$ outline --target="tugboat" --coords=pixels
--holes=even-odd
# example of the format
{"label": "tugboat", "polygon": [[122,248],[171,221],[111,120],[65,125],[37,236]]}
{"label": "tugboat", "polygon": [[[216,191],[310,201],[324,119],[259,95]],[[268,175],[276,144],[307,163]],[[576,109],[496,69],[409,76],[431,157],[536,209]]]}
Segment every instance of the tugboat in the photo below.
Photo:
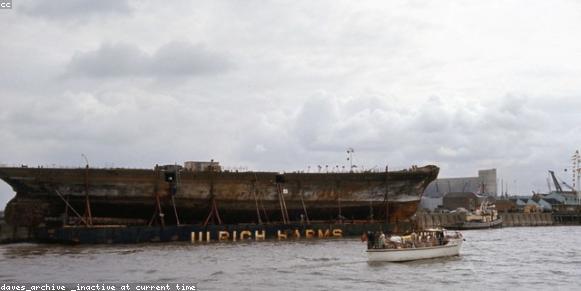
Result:
{"label": "tugboat", "polygon": [[367,241],[368,262],[398,262],[454,256],[458,256],[464,239],[461,233],[457,231],[448,231],[444,229],[428,229],[417,232],[413,232],[407,235],[393,235],[387,236],[381,232],[373,233],[369,232],[363,236],[363,240]]}
{"label": "tugboat", "polygon": [[499,217],[495,205],[486,200],[481,203],[480,208],[472,213],[467,213],[465,217],[465,221],[458,224],[448,225],[447,228],[460,230],[479,229],[502,227],[503,219]]}

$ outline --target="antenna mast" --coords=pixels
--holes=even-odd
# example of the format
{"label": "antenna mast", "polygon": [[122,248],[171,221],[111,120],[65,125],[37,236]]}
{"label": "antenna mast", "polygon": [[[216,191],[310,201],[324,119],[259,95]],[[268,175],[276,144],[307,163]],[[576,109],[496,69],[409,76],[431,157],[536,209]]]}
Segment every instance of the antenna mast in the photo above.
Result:
{"label": "antenna mast", "polygon": [[578,191],[580,187],[580,182],[581,170],[580,165],[581,167],[581,156],[578,149],[577,149],[572,157],[572,185],[574,189],[574,191]]}
{"label": "antenna mast", "polygon": [[581,194],[579,190],[580,189],[581,189],[580,181],[581,171],[581,156],[579,152],[579,150],[576,150],[572,158],[573,166],[573,188],[572,190],[576,193],[578,202],[578,205],[581,205]]}

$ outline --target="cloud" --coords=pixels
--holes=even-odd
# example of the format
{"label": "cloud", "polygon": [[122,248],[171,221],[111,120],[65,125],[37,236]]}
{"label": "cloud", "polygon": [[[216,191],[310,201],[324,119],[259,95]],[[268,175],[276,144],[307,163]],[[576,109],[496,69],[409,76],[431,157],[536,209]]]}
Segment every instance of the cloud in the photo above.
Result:
{"label": "cloud", "polygon": [[36,0],[23,3],[22,9],[17,10],[31,16],[39,17],[51,20],[81,20],[92,17],[108,15],[124,15],[129,14],[132,10],[128,0],[101,0],[97,1],[87,0],[61,0],[57,1],[47,0]]}
{"label": "cloud", "polygon": [[418,103],[410,111],[407,105],[398,104],[376,97],[358,97],[356,110],[352,102],[332,96],[312,98],[304,104],[297,114],[293,131],[296,135],[301,146],[307,150],[324,151],[337,151],[352,145],[364,151],[388,154],[394,152],[399,152],[405,160],[444,161],[466,164],[490,163],[494,161],[500,164],[503,160],[525,158],[532,152],[547,147],[546,143],[536,143],[540,137],[534,133],[550,130],[551,126],[558,126],[549,114],[545,112],[526,97],[508,95],[497,102],[470,102],[452,103],[446,98],[433,97]]}
{"label": "cloud", "polygon": [[219,74],[227,71],[233,66],[226,56],[208,50],[200,45],[195,45],[185,42],[171,42],[159,48],[154,54],[148,54],[135,45],[124,43],[104,43],[97,50],[75,54],[69,62],[66,76],[71,77],[82,76],[92,78],[148,77],[161,78],[190,77],[194,76]]}
{"label": "cloud", "polygon": [[74,55],[68,66],[68,74],[71,76],[80,75],[98,78],[113,78],[121,76],[136,76],[145,74],[149,72],[150,58],[135,45],[125,44],[103,44],[98,50],[82,53]]}
{"label": "cloud", "polygon": [[[581,145],[578,111],[581,106],[581,73],[581,39],[572,37],[581,23],[579,4],[567,0],[532,4],[518,0],[502,6],[485,2],[444,5],[428,2],[410,6],[408,1],[367,1],[363,4],[349,1],[305,1],[282,3],[215,1],[174,1],[162,5],[155,1],[58,1],[20,1],[10,13],[5,13],[0,58],[0,163],[82,166],[82,152],[97,166],[150,167],[157,163],[217,159],[224,165],[282,171],[306,170],[308,166],[346,164],[345,148],[354,147],[356,164],[367,167],[389,165],[393,170],[414,164],[437,163],[446,177],[473,175],[481,168],[498,168],[499,176],[526,184],[526,188],[543,189],[546,170],[568,167],[570,154]],[[14,194],[0,194],[0,204]]]}

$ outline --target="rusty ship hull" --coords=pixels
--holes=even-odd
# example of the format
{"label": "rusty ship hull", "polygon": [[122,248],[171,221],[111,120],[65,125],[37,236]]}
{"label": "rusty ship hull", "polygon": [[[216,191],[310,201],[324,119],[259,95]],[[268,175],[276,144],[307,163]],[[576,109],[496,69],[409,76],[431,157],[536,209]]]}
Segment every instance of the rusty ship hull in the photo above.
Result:
{"label": "rusty ship hull", "polygon": [[85,168],[68,169],[52,168],[0,167],[0,178],[13,187],[16,195],[8,204],[5,210],[6,221],[13,225],[37,227],[86,223],[89,216],[92,225],[158,225],[160,213],[166,225],[187,224],[206,224],[210,216],[223,224],[293,222],[308,220],[313,221],[335,221],[340,220],[363,221],[383,220],[392,223],[406,220],[415,213],[423,192],[427,185],[437,177],[438,167],[430,165],[403,171],[346,173],[297,173],[202,171],[180,170],[176,172],[160,169],[107,169]]}

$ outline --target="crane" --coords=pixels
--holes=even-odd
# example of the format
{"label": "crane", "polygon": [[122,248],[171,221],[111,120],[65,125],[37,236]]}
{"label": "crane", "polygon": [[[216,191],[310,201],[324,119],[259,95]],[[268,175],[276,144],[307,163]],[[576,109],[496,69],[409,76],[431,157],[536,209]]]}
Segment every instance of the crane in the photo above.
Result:
{"label": "crane", "polygon": [[551,176],[557,192],[563,192],[563,188],[562,190],[561,184],[573,192],[577,192],[576,191],[575,187],[570,185],[564,181],[561,180],[557,178],[554,172],[554,171],[549,170],[549,172]]}
{"label": "crane", "polygon": [[576,191],[574,187],[569,185],[570,184],[565,183],[567,182],[562,181],[562,184],[567,188],[574,192]]}
{"label": "crane", "polygon": [[549,169],[549,173],[552,179],[555,186],[556,192],[563,192],[562,188],[555,175],[554,171],[550,170]]}

